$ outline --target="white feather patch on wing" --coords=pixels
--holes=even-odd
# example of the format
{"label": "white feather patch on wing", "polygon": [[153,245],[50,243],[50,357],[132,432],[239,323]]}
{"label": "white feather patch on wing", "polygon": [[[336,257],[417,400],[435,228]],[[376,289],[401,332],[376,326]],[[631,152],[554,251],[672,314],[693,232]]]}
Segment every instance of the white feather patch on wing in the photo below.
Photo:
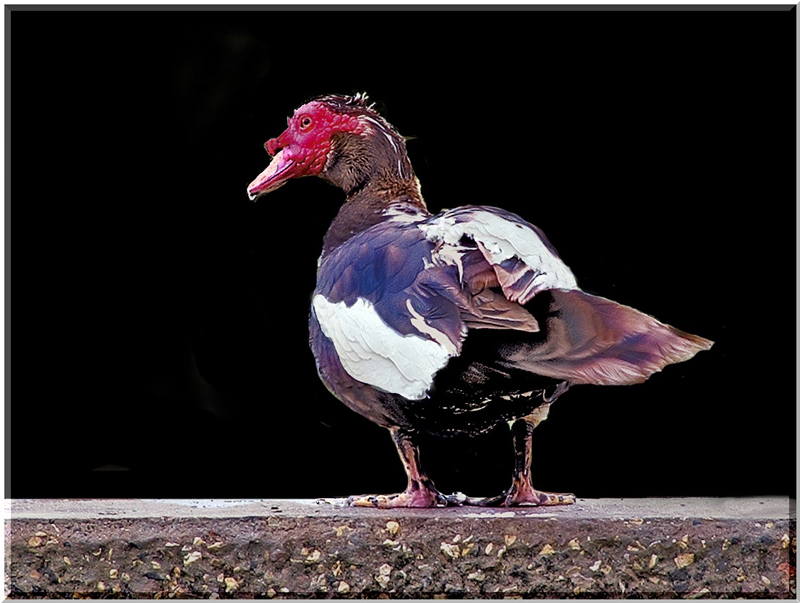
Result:
{"label": "white feather patch on wing", "polygon": [[313,298],[313,307],[323,333],[332,341],[344,369],[354,379],[411,400],[424,399],[436,373],[447,364],[450,357],[456,354],[455,345],[444,346],[437,342],[412,335],[404,336],[394,330],[383,321],[369,301],[360,298],[349,308],[345,302],[332,303],[320,294]]}
{"label": "white feather patch on wing", "polygon": [[411,299],[406,300],[406,306],[412,316],[411,321],[412,325],[419,331],[428,335],[443,348],[447,351],[449,356],[454,356],[459,353],[456,346],[445,333],[434,328],[427,324],[422,315],[417,312],[412,303]]}
{"label": "white feather patch on wing", "polygon": [[578,289],[577,282],[569,267],[548,248],[536,231],[518,222],[506,219],[492,212],[476,209],[468,212],[469,219],[461,221],[446,213],[420,226],[428,240],[442,242],[456,247],[465,235],[478,243],[482,252],[490,263],[496,266],[512,258],[519,258],[535,275],[525,289],[516,293],[511,300],[525,303],[539,291],[556,288],[565,289]]}

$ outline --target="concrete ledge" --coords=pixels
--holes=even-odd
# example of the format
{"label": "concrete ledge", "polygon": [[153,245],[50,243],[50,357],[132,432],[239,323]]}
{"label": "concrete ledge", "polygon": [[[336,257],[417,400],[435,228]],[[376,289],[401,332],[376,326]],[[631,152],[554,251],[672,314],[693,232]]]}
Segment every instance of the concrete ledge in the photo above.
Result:
{"label": "concrete ledge", "polygon": [[581,500],[573,507],[487,510],[472,507],[390,511],[358,509],[300,500],[19,500],[6,502],[5,542],[6,594],[10,598],[71,596],[151,598],[303,597],[430,598],[711,597],[795,598],[796,533],[794,501],[787,498],[756,499],[683,499]]}

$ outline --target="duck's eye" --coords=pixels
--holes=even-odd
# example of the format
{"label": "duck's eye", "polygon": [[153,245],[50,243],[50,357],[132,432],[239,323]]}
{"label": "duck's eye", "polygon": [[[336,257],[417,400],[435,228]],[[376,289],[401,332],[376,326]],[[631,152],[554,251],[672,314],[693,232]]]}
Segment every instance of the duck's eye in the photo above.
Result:
{"label": "duck's eye", "polygon": [[301,118],[299,123],[301,131],[307,131],[313,126],[313,120],[309,116],[305,116]]}

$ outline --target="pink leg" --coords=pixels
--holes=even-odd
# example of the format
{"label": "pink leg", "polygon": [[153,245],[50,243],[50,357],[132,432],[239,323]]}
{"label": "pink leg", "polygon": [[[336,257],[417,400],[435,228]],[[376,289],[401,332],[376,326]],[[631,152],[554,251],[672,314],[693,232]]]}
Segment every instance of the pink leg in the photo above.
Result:
{"label": "pink leg", "polygon": [[468,498],[464,504],[480,506],[544,506],[574,504],[575,500],[574,494],[556,494],[538,491],[532,487],[531,478],[532,433],[537,423],[527,417],[514,422],[511,429],[515,453],[515,466],[513,475],[512,484],[508,491],[496,497],[480,499]]}
{"label": "pink leg", "polygon": [[402,493],[390,495],[374,495],[352,496],[348,498],[348,506],[364,506],[382,508],[413,507],[425,508],[430,507],[446,506],[453,503],[435,488],[434,484],[421,468],[419,448],[409,433],[399,429],[392,429],[391,432],[396,446],[404,466],[408,479],[408,486]]}

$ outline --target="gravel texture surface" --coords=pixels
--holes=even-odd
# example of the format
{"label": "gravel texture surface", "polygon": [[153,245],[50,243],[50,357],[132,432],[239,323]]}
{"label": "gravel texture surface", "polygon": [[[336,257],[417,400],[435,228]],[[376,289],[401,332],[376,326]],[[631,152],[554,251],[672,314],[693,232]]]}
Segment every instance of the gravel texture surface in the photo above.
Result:
{"label": "gravel texture surface", "polygon": [[5,513],[6,593],[8,597],[252,598],[256,597],[347,598],[555,598],[578,597],[795,598],[796,526],[793,501],[783,497],[758,499],[673,499],[581,500],[569,507],[494,509],[463,507],[417,510],[383,510],[345,507],[342,500],[7,500]]}

